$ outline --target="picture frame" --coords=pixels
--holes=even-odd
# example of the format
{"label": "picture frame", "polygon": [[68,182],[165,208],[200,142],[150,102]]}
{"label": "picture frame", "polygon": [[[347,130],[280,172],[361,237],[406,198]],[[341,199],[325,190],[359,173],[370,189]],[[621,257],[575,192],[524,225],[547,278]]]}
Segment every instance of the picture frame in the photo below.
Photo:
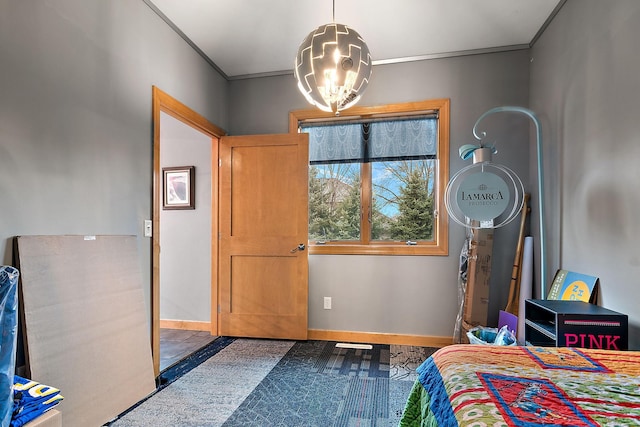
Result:
{"label": "picture frame", "polygon": [[195,209],[195,166],[178,166],[176,167],[168,167],[162,168],[163,176],[163,210],[180,210]]}

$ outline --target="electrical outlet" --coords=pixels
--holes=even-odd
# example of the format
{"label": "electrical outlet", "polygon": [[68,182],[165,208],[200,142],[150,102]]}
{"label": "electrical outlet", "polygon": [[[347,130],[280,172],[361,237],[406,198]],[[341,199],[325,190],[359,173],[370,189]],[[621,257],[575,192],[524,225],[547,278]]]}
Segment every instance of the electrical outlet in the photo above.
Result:
{"label": "electrical outlet", "polygon": [[331,297],[324,297],[324,309],[331,309],[332,307],[332,301]]}

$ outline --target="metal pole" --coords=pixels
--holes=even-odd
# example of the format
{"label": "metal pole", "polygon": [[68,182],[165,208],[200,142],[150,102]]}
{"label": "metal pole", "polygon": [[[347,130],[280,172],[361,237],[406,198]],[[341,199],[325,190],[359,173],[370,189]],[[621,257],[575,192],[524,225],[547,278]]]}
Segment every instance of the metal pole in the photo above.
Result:
{"label": "metal pole", "polygon": [[477,140],[481,140],[486,136],[486,132],[478,133],[477,128],[480,122],[486,117],[492,114],[500,112],[516,112],[524,114],[530,118],[534,123],[536,131],[537,158],[538,190],[538,203],[540,246],[540,276],[541,296],[542,300],[546,298],[546,291],[545,287],[546,279],[546,263],[544,213],[544,194],[543,179],[542,156],[542,143],[541,126],[537,117],[533,111],[522,107],[514,106],[499,106],[491,109],[482,114],[477,120],[473,128],[473,133]]}

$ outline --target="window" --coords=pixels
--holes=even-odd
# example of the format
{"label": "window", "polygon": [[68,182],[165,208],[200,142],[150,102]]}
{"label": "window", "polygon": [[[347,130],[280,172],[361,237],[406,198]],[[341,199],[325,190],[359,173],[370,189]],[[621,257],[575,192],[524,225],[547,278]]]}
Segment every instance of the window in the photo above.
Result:
{"label": "window", "polygon": [[358,254],[447,255],[447,217],[444,205],[444,191],[448,177],[449,100],[440,100],[388,105],[380,107],[354,107],[337,116],[317,110],[294,111],[290,115],[290,132],[309,132],[309,251],[313,254]]}

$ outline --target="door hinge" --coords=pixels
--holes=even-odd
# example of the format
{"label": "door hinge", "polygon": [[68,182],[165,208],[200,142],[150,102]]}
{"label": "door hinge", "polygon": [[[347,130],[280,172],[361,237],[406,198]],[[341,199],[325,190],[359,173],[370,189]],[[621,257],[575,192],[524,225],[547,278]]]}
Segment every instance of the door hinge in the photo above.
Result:
{"label": "door hinge", "polygon": [[219,304],[217,307],[217,312],[220,313],[221,313],[221,307]]}
{"label": "door hinge", "polygon": [[219,167],[223,166],[222,165],[222,160],[220,157],[219,162]]}

